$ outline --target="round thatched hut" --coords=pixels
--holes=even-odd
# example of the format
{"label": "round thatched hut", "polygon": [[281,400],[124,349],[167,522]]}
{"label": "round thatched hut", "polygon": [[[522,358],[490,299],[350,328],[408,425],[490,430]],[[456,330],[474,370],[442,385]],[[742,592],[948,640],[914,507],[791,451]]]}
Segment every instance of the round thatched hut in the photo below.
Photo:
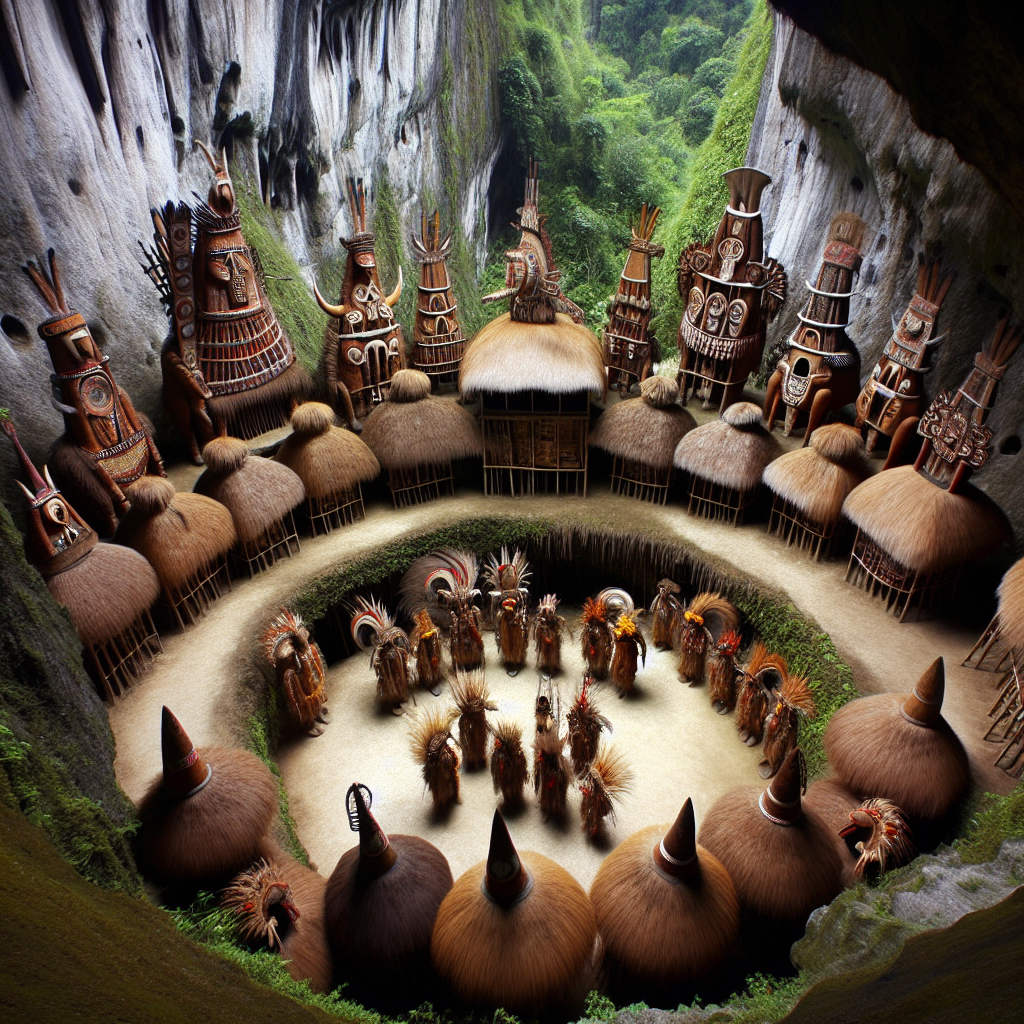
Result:
{"label": "round thatched hut", "polygon": [[531,163],[519,225],[523,233],[518,247],[506,253],[508,287],[484,298],[483,302],[511,298],[510,312],[485,325],[467,345],[460,370],[459,389],[464,397],[480,397],[484,451],[484,493],[521,494],[539,492],[586,494],[590,394],[604,395],[606,383],[602,347],[596,336],[583,325],[583,313],[557,290],[557,274],[548,237],[537,209],[538,192],[537,167]]}
{"label": "round thatched hut", "polygon": [[727,407],[721,414],[720,419],[695,428],[683,436],[676,447],[673,465],[689,475],[689,512],[736,525],[742,520],[744,512],[756,496],[765,468],[783,452],[779,443],[761,424],[761,409],[751,403],[739,402]]}
{"label": "round thatched hut", "polygon": [[832,900],[842,889],[842,864],[836,844],[825,821],[811,808],[802,804],[800,754],[799,748],[791,752],[776,776],[763,792],[754,787],[740,787],[722,796],[709,810],[698,835],[698,842],[721,860],[731,877],[743,907],[766,918],[784,921],[803,921],[812,910]]}
{"label": "round thatched hut", "polygon": [[606,410],[597,422],[590,440],[591,445],[610,452],[613,457],[611,488],[613,492],[660,504],[665,504],[672,478],[674,453],[681,437],[696,426],[693,416],[678,404],[679,390],[674,381],[667,377],[651,376],[640,384],[641,397],[619,402]]}
{"label": "round thatched hut", "polygon": [[886,797],[916,819],[933,820],[943,818],[970,789],[971,776],[967,755],[959,738],[941,715],[944,686],[944,662],[938,657],[918,681],[910,695],[883,693],[859,698],[839,708],[827,725],[823,740],[825,751],[838,779],[859,797]]}
{"label": "round thatched hut", "polygon": [[479,457],[483,451],[479,425],[470,412],[453,400],[431,396],[431,381],[427,374],[418,370],[403,369],[395,372],[387,399],[373,410],[365,420],[361,437],[387,473],[395,508],[422,503],[453,492],[452,462],[462,458]]}
{"label": "round thatched hut", "polygon": [[394,997],[418,987],[428,969],[431,937],[439,907],[452,886],[452,875],[446,858],[436,847],[420,837],[405,835],[385,835],[369,809],[359,784],[349,789],[349,812],[359,832],[359,845],[343,854],[327,882],[325,915],[328,937],[337,965],[359,985]]}
{"label": "round thatched hut", "polygon": [[127,488],[126,495],[131,502],[131,508],[122,519],[115,535],[115,541],[141,553],[153,567],[160,581],[166,603],[182,628],[200,618],[226,587],[231,589],[226,557],[236,543],[236,534],[231,512],[214,499],[190,492],[177,492],[167,478],[144,476]]}
{"label": "round thatched hut", "polygon": [[41,477],[22,447],[12,421],[0,413],[0,426],[10,437],[32,489],[20,484],[28,505],[25,551],[27,560],[38,569],[54,598],[68,610],[84,649],[84,662],[104,698],[111,701],[135,680],[162,646],[149,611],[160,596],[160,583],[152,567],[143,556],[131,548],[100,542],[92,529],[55,487],[45,466]]}
{"label": "round thatched hut", "polygon": [[811,436],[807,446],[786,453],[767,465],[762,479],[774,496],[768,532],[811,553],[816,560],[828,552],[836,539],[845,498],[866,476],[868,471],[863,458],[864,443],[858,429],[844,424],[837,423],[817,428]]}
{"label": "round thatched hut", "polygon": [[438,911],[431,946],[433,966],[460,999],[474,1006],[501,1006],[515,1015],[560,1009],[574,1017],[591,985],[589,966],[597,933],[593,908],[584,890],[563,868],[540,854],[516,851],[500,813],[495,810],[488,859],[469,869],[458,879]]}
{"label": "round thatched hut", "polygon": [[336,427],[333,409],[323,403],[307,402],[294,409],[291,420],[293,433],[287,437],[274,458],[295,472],[301,480],[306,492],[306,509],[312,534],[324,533],[364,518],[364,508],[361,483],[376,478],[381,470],[377,459],[363,441],[351,431]]}
{"label": "round thatched hut", "polygon": [[739,931],[740,910],[735,888],[726,870],[715,856],[696,844],[693,804],[688,798],[672,826],[651,826],[631,835],[606,857],[592,884],[590,893],[603,946],[606,972],[615,985],[668,986],[701,978],[719,965],[731,951]]}
{"label": "round thatched hut", "polygon": [[271,459],[252,455],[247,442],[231,437],[216,437],[203,448],[203,458],[207,468],[194,484],[193,491],[221,502],[232,515],[238,539],[236,550],[238,561],[245,566],[250,576],[299,550],[299,542],[292,511],[306,498],[302,480],[288,467]]}
{"label": "round thatched hut", "polygon": [[165,706],[162,711],[161,738],[163,769],[137,807],[140,825],[138,836],[141,865],[145,874],[160,881],[193,885],[215,885],[247,867],[259,856],[278,809],[278,786],[268,767],[254,754],[242,749],[206,748],[198,752],[176,718]]}
{"label": "round thatched hut", "polygon": [[973,661],[977,668],[999,671],[1012,658],[1016,663],[1024,665],[1024,558],[1016,562],[1004,575],[997,590],[998,603],[996,613],[966,659],[965,664]]}

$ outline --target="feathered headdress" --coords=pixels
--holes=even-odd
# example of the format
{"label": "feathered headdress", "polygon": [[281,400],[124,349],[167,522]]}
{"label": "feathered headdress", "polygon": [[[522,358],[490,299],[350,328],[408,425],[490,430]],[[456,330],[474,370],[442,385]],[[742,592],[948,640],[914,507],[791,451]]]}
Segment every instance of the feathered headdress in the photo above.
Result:
{"label": "feathered headdress", "polygon": [[500,559],[491,552],[484,570],[485,579],[490,592],[495,593],[525,589],[531,573],[528,560],[518,547],[510,558],[507,547],[503,546],[500,552]]}
{"label": "feathered headdress", "polygon": [[432,552],[415,560],[404,574],[399,588],[401,609],[412,618],[422,608],[427,608],[436,619],[435,612],[445,615],[444,602],[455,600],[471,600],[480,594],[475,586],[479,571],[479,562],[476,555],[471,552],[446,548]]}
{"label": "feathered headdress", "polygon": [[264,859],[248,871],[237,876],[221,897],[222,906],[236,913],[239,918],[238,925],[241,938],[246,941],[265,941],[269,949],[281,948],[274,911],[277,907],[285,912],[291,922],[295,922],[300,916],[297,908],[291,900],[289,886],[272,864]]}
{"label": "feathered headdress", "polygon": [[286,641],[298,642],[297,646],[304,647],[309,643],[309,631],[300,616],[282,607],[279,614],[266,628],[260,638],[261,647],[267,660],[274,664],[280,645]]}

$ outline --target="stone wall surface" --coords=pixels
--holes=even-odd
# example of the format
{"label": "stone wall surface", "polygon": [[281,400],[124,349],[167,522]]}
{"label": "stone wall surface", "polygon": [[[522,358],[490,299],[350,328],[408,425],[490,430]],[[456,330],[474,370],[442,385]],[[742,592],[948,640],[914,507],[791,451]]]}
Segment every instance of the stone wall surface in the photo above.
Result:
{"label": "stone wall surface", "polygon": [[[899,317],[914,291],[918,252],[932,253],[941,245],[945,265],[957,272],[939,318],[939,332],[945,334],[924,384],[929,399],[944,387],[956,388],[971,367],[974,355],[994,329],[1001,311],[1008,311],[1019,320],[1024,314],[1024,240],[1007,206],[978,170],[960,160],[950,142],[925,133],[916,126],[907,102],[880,77],[832,51],[777,13],[773,49],[767,68],[746,162],[773,177],[762,199],[769,253],[783,262],[789,274],[790,296],[769,332],[768,349],[781,346],[795,327],[807,294],[804,282],[815,279],[831,216],[850,209],[865,220],[868,228],[848,333],[862,355],[862,376],[868,376],[891,333],[891,316]],[[999,503],[1010,518],[1019,542],[1024,528],[1024,462],[1019,443],[1024,412],[1024,350],[1012,359],[988,422],[995,434],[993,455],[973,481]]]}
{"label": "stone wall surface", "polygon": [[[281,210],[282,233],[309,280],[352,227],[343,192],[348,175],[362,175],[371,191],[385,176],[406,238],[423,200],[458,218],[478,259],[485,251],[487,185],[500,142],[494,55],[498,36],[495,10],[469,0],[272,0],[225,4],[218,0],[5,0],[0,6],[0,179],[0,406],[12,407],[30,454],[39,459],[63,427],[49,400],[50,362],[35,325],[49,314],[19,265],[56,248],[68,301],[87,318],[117,377],[140,409],[152,416],[160,410],[159,350],[168,329],[156,292],[140,270],[138,243],[152,236],[149,209],[166,201],[205,196],[212,176],[195,142],[229,144],[242,169],[255,176],[270,204]],[[441,145],[452,123],[461,126],[457,152]]]}

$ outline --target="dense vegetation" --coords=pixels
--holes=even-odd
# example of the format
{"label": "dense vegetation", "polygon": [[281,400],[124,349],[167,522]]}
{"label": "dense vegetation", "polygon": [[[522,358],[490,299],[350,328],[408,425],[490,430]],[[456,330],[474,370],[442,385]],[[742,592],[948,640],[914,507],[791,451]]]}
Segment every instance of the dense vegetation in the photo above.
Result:
{"label": "dense vegetation", "polygon": [[[541,161],[541,201],[567,295],[584,309],[590,326],[599,331],[623,264],[630,224],[644,202],[661,206],[669,220],[688,200],[694,154],[709,135],[738,68],[751,26],[766,22],[763,5],[750,0],[628,0],[587,5],[595,14],[595,24],[587,26],[579,0],[504,0],[500,8],[505,57],[499,69],[502,115],[509,136],[505,179],[496,183],[506,206],[491,204],[495,219],[512,212],[521,201],[523,173],[530,155]],[[496,240],[481,289],[488,290],[500,281],[509,234],[503,231]],[[662,265],[672,266],[678,251],[673,242]],[[675,328],[661,336],[670,342]]]}

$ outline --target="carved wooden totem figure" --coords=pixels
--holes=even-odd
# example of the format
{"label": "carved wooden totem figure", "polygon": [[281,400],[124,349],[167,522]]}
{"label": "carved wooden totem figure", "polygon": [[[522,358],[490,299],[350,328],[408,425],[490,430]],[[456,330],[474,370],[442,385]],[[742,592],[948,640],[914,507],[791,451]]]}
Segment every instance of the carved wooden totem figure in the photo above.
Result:
{"label": "carved wooden totem figure", "polygon": [[678,286],[686,305],[678,336],[680,367],[677,380],[685,403],[692,395],[701,398],[705,409],[717,404],[720,411],[739,399],[748,376],[760,364],[767,324],[778,312],[786,297],[787,279],[783,266],[772,258],[764,259],[763,228],[759,206],[762,190],[771,182],[770,177],[753,168],[734,168],[724,175],[731,197],[710,245],[690,244],[679,257]]}
{"label": "carved wooden totem figure", "polygon": [[451,246],[452,233],[441,238],[440,214],[435,210],[431,219],[421,212],[421,236],[412,238],[414,256],[421,265],[414,324],[412,360],[414,367],[429,375],[434,391],[440,385],[456,384],[465,344],[446,263]]}
{"label": "carved wooden totem figure", "polygon": [[221,430],[244,440],[286,424],[293,405],[306,395],[311,384],[266,296],[262,265],[257,251],[246,243],[224,152],[215,157],[205,145],[198,143],[216,177],[204,202],[200,199],[192,210],[184,203],[168,202],[162,211],[153,208],[154,242],[143,268],[157,286],[173,327],[161,354],[165,404],[175,426],[190,444],[194,462],[201,464],[201,448]]}
{"label": "carved wooden totem figure", "polygon": [[652,316],[651,295],[651,259],[664,256],[665,248],[651,242],[660,209],[644,204],[637,224],[632,226],[628,254],[617,291],[610,307],[608,326],[603,330],[602,341],[610,389],[628,392],[632,385],[646,379],[651,374],[655,340],[649,324]]}
{"label": "carved wooden totem figure", "polygon": [[856,402],[856,427],[866,430],[866,450],[874,451],[880,435],[892,439],[902,423],[909,422],[908,431],[915,426],[923,398],[923,376],[930,367],[931,356],[944,336],[934,336],[939,310],[952,282],[953,272],[942,273],[941,258],[927,262],[919,255],[919,269],[916,291],[898,323],[893,317],[893,332],[870,376],[865,383]]}
{"label": "carved wooden totem figure", "polygon": [[102,354],[83,318],[66,303],[54,250],[48,250],[49,273],[31,261],[23,267],[54,315],[36,328],[47,347],[54,370],[51,379],[54,406],[64,415],[65,433],[53,451],[53,465],[57,482],[88,523],[102,536],[112,535],[120,517],[130,506],[123,489],[146,474],[165,476],[162,460],[152,438],[150,425],[137,413],[127,393],[116,384],[107,357]]}
{"label": "carved wooden totem figure", "polygon": [[288,714],[295,726],[313,736],[319,736],[330,719],[326,705],[325,668],[321,651],[316,643],[310,640],[310,633],[300,616],[282,608],[279,616],[272,621],[261,636],[261,644],[265,657],[274,668],[277,683],[286,700]]}
{"label": "carved wooden totem figure", "polygon": [[375,237],[366,228],[365,194],[362,181],[349,178],[349,197],[354,233],[350,239],[340,239],[348,253],[338,305],[328,304],[314,284],[317,301],[331,319],[325,333],[323,359],[330,400],[353,431],[361,432],[360,419],[388,396],[392,375],[406,366],[404,335],[391,310],[399,301],[402,288],[402,273],[400,265],[396,289],[385,297],[379,280],[374,251]]}
{"label": "carved wooden totem figure", "polygon": [[807,416],[804,444],[808,443],[813,432],[829,415],[855,399],[859,390],[860,356],[846,334],[853,279],[861,264],[860,248],[865,230],[864,222],[854,213],[840,213],[833,218],[816,283],[805,282],[810,295],[804,312],[798,314],[800,323],[790,339],[788,352],[779,362],[769,381],[764,408],[768,429],[772,430],[781,400],[786,407],[784,433],[790,436],[802,414]]}

